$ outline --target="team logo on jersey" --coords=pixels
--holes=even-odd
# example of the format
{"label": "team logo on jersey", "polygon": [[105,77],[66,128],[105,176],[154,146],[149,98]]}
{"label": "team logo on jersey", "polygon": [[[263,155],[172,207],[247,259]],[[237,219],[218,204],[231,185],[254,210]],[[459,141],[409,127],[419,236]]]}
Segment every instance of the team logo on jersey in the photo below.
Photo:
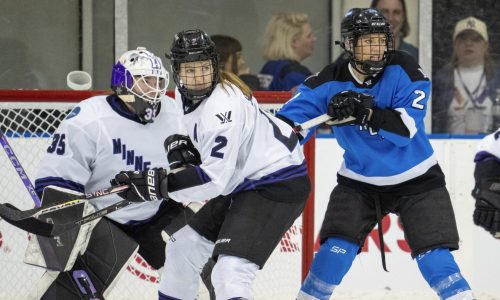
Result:
{"label": "team logo on jersey", "polygon": [[80,113],[81,109],[81,108],[77,106],[77,107],[74,108],[66,117],[66,119],[68,119],[72,118],[76,116]]}
{"label": "team logo on jersey", "polygon": [[113,154],[117,155],[121,155],[122,160],[126,161],[127,166],[134,166],[134,171],[139,171],[148,170],[151,163],[150,161],[144,161],[143,155],[137,155],[134,149],[129,150],[126,144],[122,143],[120,138],[112,139],[113,150]]}
{"label": "team logo on jersey", "polygon": [[231,111],[226,111],[228,112],[220,113],[216,114],[216,116],[221,122],[221,124],[223,124],[227,123],[232,122],[231,117]]}

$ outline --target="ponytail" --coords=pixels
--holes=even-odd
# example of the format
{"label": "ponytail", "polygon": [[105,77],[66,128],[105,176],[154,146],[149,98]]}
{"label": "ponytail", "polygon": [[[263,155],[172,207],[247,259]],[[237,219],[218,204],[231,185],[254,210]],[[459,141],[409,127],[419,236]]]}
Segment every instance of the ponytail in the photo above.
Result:
{"label": "ponytail", "polygon": [[231,83],[240,89],[243,94],[249,99],[252,97],[252,90],[236,75],[235,74],[219,70],[219,81],[224,89],[227,91],[226,87],[228,87],[227,82]]}

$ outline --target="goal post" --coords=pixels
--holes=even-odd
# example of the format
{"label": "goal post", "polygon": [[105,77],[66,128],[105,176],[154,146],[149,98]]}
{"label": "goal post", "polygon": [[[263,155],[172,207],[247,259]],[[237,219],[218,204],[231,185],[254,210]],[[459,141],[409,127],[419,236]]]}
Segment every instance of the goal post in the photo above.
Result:
{"label": "goal post", "polygon": [[[34,182],[39,163],[45,154],[53,133],[72,108],[79,102],[93,96],[112,93],[108,91],[17,90],[0,90],[0,127],[31,181]],[[301,217],[285,235],[262,271],[258,273],[254,287],[256,299],[290,299],[294,297],[307,273],[313,257],[314,233],[314,188],[311,193]],[[24,252],[30,235],[0,220],[0,295],[0,299],[28,299],[32,290],[43,270],[23,263]],[[8,202],[23,210],[34,207],[33,202],[3,150],[0,150],[0,203]],[[136,292],[123,294],[111,294],[110,299],[118,299],[130,295],[131,299],[138,295],[156,296],[156,289],[159,278],[157,272],[153,269],[139,256],[126,270],[124,288],[131,288],[132,284]],[[264,92],[260,91],[253,94],[264,110],[274,113],[293,95],[288,92]],[[304,147],[311,183],[314,187],[314,163],[315,143],[312,139]],[[169,96],[173,96],[173,91],[168,91]]]}

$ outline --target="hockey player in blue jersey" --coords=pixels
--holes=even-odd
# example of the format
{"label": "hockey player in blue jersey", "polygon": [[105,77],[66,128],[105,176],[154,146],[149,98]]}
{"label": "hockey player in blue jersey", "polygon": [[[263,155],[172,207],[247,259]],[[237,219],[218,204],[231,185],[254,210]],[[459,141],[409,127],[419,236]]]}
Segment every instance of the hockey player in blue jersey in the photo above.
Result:
{"label": "hockey player in blue jersey", "polygon": [[[337,175],[338,184],[332,192],[320,233],[321,245],[298,295],[297,299],[328,299],[350,268],[366,237],[376,224],[381,228],[381,220],[387,213],[397,213],[401,218],[406,238],[423,277],[442,299],[472,299],[472,292],[449,251],[458,249],[459,239],[450,197],[445,186],[445,180],[424,130],[424,121],[431,84],[414,59],[405,53],[393,50],[393,38],[387,22],[378,10],[354,8],[348,11],[341,24],[342,40],[340,44],[350,59],[342,63],[332,64],[305,81],[291,100],[283,106],[278,115],[292,126],[326,113],[338,120],[354,117],[354,121],[335,127],[334,131],[339,145],[345,150],[344,161]],[[301,134],[305,143],[314,130]],[[346,251],[330,251],[337,247]],[[382,251],[382,261],[385,269],[385,259]]]}

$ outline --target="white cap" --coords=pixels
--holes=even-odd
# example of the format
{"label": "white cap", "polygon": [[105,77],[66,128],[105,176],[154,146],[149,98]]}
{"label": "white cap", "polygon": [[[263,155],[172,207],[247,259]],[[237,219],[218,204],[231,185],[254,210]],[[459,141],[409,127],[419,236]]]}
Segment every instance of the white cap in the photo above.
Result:
{"label": "white cap", "polygon": [[486,41],[488,41],[488,36],[486,24],[482,21],[476,18],[471,16],[461,20],[456,23],[454,32],[453,37],[454,41],[459,34],[467,30],[471,30],[476,32]]}
{"label": "white cap", "polygon": [[72,89],[75,90],[88,90],[91,88],[92,84],[92,79],[90,75],[87,72],[83,71],[73,71],[67,74],[67,86]]}

